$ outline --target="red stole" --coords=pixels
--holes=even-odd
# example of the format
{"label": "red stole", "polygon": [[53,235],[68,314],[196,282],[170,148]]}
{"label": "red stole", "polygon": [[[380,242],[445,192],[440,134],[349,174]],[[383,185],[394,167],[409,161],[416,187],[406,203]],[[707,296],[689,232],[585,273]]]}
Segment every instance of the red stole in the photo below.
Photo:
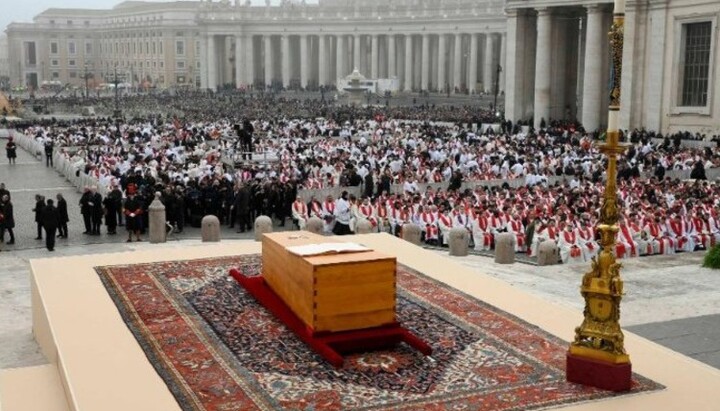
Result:
{"label": "red stole", "polygon": [[684,233],[684,222],[680,221],[681,222],[671,221],[670,223],[670,227],[676,235],[677,243],[677,247],[681,249],[683,248],[685,244],[688,240]]}
{"label": "red stole", "polygon": [[591,231],[587,228],[579,228],[578,231],[580,237],[585,244],[585,245],[588,249],[591,253],[594,249],[594,245],[592,240],[593,240]]}
{"label": "red stole", "polygon": [[334,214],[335,207],[335,203],[326,201],[324,204],[325,211],[326,209],[330,214]]}
{"label": "red stole", "polygon": [[628,227],[627,225],[621,225],[620,228],[620,232],[623,237],[624,238],[626,243],[630,246],[631,250],[631,256],[637,255],[636,250],[635,244],[633,240],[632,236],[629,232]]}
{"label": "red stole", "polygon": [[565,230],[563,234],[565,241],[571,246],[570,253],[570,257],[576,258],[580,256],[581,252],[580,248],[576,244],[576,236],[574,232]]}
{"label": "red stole", "polygon": [[293,204],[293,209],[301,216],[306,216],[307,214],[307,206],[301,201],[295,201]]}

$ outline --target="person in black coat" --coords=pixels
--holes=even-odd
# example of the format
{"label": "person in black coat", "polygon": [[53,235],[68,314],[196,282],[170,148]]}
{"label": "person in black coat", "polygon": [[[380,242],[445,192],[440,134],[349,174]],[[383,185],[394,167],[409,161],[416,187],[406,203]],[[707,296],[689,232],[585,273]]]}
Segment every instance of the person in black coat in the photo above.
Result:
{"label": "person in black coat", "polygon": [[361,197],[366,198],[372,198],[373,195],[374,183],[372,172],[368,172],[364,179],[363,196]]}
{"label": "person in black coat", "polygon": [[85,187],[79,203],[80,208],[83,219],[85,230],[82,234],[92,234],[92,223],[91,225],[93,207],[92,202],[92,194],[90,191],[89,187]]}
{"label": "person in black coat", "polygon": [[13,141],[13,137],[9,137],[8,139],[8,143],[6,145],[6,154],[10,164],[15,164],[15,163],[17,156],[17,146],[15,142]]}
{"label": "person in black coat", "polygon": [[132,188],[128,188],[127,193],[127,197],[124,202],[125,226],[128,233],[127,243],[132,241],[132,235],[134,232],[137,242],[141,241],[140,234],[143,225],[142,220],[143,208],[141,199],[137,198],[134,187]]}
{"label": "person in black coat", "polygon": [[707,179],[704,166],[702,162],[703,161],[697,161],[694,166],[692,170],[690,175],[690,179],[699,180],[707,180]]}
{"label": "person in black coat", "polygon": [[105,221],[106,227],[107,225],[108,234],[112,235],[116,234],[117,224],[117,206],[118,202],[112,196],[112,191],[102,202],[104,207]]}
{"label": "person in black coat", "polygon": [[96,192],[96,188],[92,186],[91,191],[91,207],[92,205],[91,220],[92,225],[91,234],[94,235],[100,235],[100,228],[102,224],[103,208],[103,199],[101,195]]}
{"label": "person in black coat", "polygon": [[5,232],[8,231],[10,238],[6,245],[11,245],[15,243],[15,239],[13,230],[15,225],[14,219],[14,215],[13,206],[10,200],[10,196],[6,193],[0,200],[0,241],[4,243],[5,236]]}
{"label": "person in black coat", "polygon": [[32,210],[35,214],[35,220],[37,227],[37,235],[36,240],[42,240],[42,232],[43,228],[42,219],[42,215],[45,204],[44,198],[40,195],[36,195],[35,198],[36,202],[35,206]]}
{"label": "person in black coat", "polygon": [[67,203],[62,194],[57,194],[56,198],[57,200],[58,226],[59,238],[68,238],[68,231],[67,224],[69,221],[69,217],[67,207]]}
{"label": "person in black coat", "polygon": [[45,143],[44,145],[44,149],[46,158],[46,167],[54,167],[53,160],[54,142],[50,139],[48,139]]}
{"label": "person in black coat", "polygon": [[44,208],[42,214],[42,224],[45,230],[46,234],[46,246],[49,251],[54,251],[55,241],[55,235],[59,224],[59,220],[58,211],[55,207],[52,199],[48,199],[47,204]]}
{"label": "person in black coat", "polygon": [[233,205],[233,210],[235,214],[238,227],[237,232],[240,233],[253,229],[250,223],[250,188],[244,183],[239,186],[239,188],[235,194]]}
{"label": "person in black coat", "polygon": [[254,151],[253,140],[254,128],[249,120],[244,120],[242,128],[239,133],[240,140],[243,153],[243,159],[252,160],[252,154]]}

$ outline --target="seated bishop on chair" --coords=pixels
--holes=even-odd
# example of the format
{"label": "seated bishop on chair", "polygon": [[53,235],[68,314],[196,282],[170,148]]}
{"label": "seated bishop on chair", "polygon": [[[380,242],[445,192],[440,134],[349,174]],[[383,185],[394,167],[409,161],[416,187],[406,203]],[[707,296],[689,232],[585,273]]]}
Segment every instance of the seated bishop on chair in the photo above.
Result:
{"label": "seated bishop on chair", "polygon": [[580,220],[580,225],[576,230],[580,247],[582,250],[585,261],[589,261],[598,254],[600,248],[599,244],[595,240],[595,233],[593,228],[589,226],[589,220],[584,218]]}
{"label": "seated bishop on chair", "polygon": [[572,225],[565,223],[563,228],[558,235],[558,246],[561,258],[563,263],[576,263],[585,261],[579,239]]}
{"label": "seated bishop on chair", "polygon": [[525,228],[521,220],[517,214],[513,214],[508,220],[506,224],[506,232],[514,234],[515,244],[515,252],[524,252],[526,248],[525,235]]}
{"label": "seated bishop on chair", "polygon": [[304,230],[306,226],[307,221],[309,218],[307,205],[303,202],[300,196],[297,196],[296,201],[293,202],[292,207],[292,219],[297,222],[298,226],[300,230]]}

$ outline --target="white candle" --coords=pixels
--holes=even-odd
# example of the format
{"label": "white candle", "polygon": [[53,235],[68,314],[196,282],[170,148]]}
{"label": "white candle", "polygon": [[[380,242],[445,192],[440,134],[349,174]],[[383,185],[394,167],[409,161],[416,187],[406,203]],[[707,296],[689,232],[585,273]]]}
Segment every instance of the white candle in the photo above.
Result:
{"label": "white candle", "polygon": [[614,14],[624,14],[625,12],[625,0],[615,0],[614,3]]}

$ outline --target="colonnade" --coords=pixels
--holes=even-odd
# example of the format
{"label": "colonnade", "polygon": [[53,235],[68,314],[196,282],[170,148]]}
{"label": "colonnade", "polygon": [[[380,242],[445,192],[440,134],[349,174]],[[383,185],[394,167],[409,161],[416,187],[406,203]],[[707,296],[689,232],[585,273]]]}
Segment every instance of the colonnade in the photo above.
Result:
{"label": "colonnade", "polygon": [[606,57],[609,52],[608,32],[612,21],[612,13],[608,5],[589,5],[582,7],[540,7],[532,9],[509,9],[507,25],[508,47],[507,53],[505,114],[508,119],[515,121],[533,118],[535,128],[539,127],[542,120],[561,119],[579,119],[587,130],[594,130],[605,125],[609,100],[608,93],[604,93],[609,82],[609,65]]}
{"label": "colonnade", "polygon": [[457,93],[464,92],[473,93],[503,91],[506,85],[499,69],[503,64],[506,40],[505,33],[419,33],[397,34],[388,33],[346,34],[285,34],[207,34],[204,41],[206,45],[201,56],[201,81],[203,87],[213,89],[222,84],[232,83],[239,87],[249,86],[281,86],[287,88],[306,88],[335,85],[338,79],[347,76],[355,69],[369,79],[399,79],[401,91],[428,91]]}

